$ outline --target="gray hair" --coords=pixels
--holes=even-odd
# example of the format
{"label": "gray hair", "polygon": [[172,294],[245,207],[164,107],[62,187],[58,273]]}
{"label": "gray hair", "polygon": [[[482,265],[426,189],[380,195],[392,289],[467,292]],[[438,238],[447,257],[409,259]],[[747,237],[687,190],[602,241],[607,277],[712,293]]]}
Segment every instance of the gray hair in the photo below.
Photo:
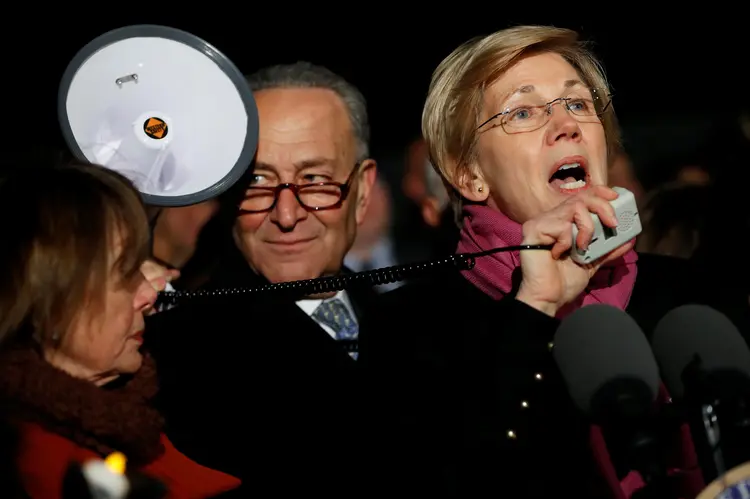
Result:
{"label": "gray hair", "polygon": [[346,107],[352,126],[358,150],[357,160],[361,161],[369,157],[369,151],[370,129],[365,98],[359,90],[343,78],[327,68],[307,62],[300,61],[292,64],[277,65],[264,68],[246,77],[249,85],[253,91],[283,88],[318,88],[331,90],[341,98]]}

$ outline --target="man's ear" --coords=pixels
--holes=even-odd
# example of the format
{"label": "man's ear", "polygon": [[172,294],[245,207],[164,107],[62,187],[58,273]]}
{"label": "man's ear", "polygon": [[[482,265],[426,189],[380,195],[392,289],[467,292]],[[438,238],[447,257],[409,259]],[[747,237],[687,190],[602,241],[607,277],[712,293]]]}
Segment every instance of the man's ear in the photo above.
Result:
{"label": "man's ear", "polygon": [[489,196],[489,187],[484,178],[480,169],[475,165],[471,165],[458,168],[456,172],[455,183],[456,188],[461,195],[468,200],[478,203],[485,202]]}
{"label": "man's ear", "polygon": [[377,172],[377,164],[375,160],[371,159],[364,160],[360,167],[359,178],[357,188],[357,195],[355,211],[355,218],[358,225],[363,222],[369,205],[373,186],[376,180]]}

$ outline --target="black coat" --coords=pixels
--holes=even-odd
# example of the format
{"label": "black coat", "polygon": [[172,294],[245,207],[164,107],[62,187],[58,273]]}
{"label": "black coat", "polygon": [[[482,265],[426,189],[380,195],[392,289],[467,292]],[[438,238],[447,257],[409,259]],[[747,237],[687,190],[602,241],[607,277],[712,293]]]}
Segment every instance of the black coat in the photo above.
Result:
{"label": "black coat", "polygon": [[[599,468],[604,466],[616,484],[629,470],[617,463],[593,456],[592,445],[598,445],[591,426],[574,408],[551,354],[550,346],[559,322],[514,299],[512,295],[495,302],[454,270],[410,284],[383,296],[374,315],[365,321],[360,360],[372,383],[371,413],[384,424],[378,427],[379,441],[391,464],[392,481],[399,483],[401,491],[427,497],[483,497],[611,497],[612,484],[607,485]],[[683,261],[641,254],[636,285],[627,311],[649,336],[658,320],[671,309],[685,303],[708,303],[729,314],[741,325],[747,306],[747,297],[712,288],[706,277]],[[675,467],[694,466],[689,444],[677,438],[674,463]],[[690,497],[703,482],[695,472],[676,484]]]}
{"label": "black coat", "polygon": [[[276,295],[247,295],[183,302],[177,307],[149,318],[146,330],[146,347],[156,359],[160,380],[159,407],[166,419],[166,432],[177,448],[201,464],[233,474],[244,481],[240,496],[284,497],[317,492],[342,496],[361,485],[358,454],[363,445],[359,433],[362,422],[359,366],[339,344],[290,299]],[[204,288],[252,287],[266,282],[253,273],[237,251],[233,251],[224,259],[218,272]],[[371,288],[348,290],[349,298],[359,316],[376,296]]]}

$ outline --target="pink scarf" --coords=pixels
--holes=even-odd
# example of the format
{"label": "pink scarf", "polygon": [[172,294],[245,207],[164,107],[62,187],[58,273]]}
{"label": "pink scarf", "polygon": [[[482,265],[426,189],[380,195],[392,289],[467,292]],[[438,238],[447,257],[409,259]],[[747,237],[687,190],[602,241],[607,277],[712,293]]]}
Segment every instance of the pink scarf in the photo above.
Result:
{"label": "pink scarf", "polygon": [[[482,205],[468,205],[463,208],[464,221],[457,249],[457,253],[473,253],[499,247],[520,245],[522,241],[522,226],[495,209]],[[577,299],[561,309],[557,315],[561,319],[582,306],[597,303],[608,304],[624,310],[628,304],[634,287],[637,271],[637,255],[635,251],[631,251],[619,259],[602,266],[589,283],[588,287]],[[495,299],[499,299],[512,291],[514,271],[520,279],[520,258],[519,251],[503,252],[477,258],[475,268],[463,272],[464,277],[485,293]]]}

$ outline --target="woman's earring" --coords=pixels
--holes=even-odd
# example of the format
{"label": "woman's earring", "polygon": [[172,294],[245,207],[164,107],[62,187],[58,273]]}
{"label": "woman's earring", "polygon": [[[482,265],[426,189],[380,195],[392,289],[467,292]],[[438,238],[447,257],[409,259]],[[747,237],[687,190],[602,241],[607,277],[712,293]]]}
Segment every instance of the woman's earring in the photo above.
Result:
{"label": "woman's earring", "polygon": [[483,192],[483,187],[480,185],[478,188],[478,192],[481,192],[479,193]]}

